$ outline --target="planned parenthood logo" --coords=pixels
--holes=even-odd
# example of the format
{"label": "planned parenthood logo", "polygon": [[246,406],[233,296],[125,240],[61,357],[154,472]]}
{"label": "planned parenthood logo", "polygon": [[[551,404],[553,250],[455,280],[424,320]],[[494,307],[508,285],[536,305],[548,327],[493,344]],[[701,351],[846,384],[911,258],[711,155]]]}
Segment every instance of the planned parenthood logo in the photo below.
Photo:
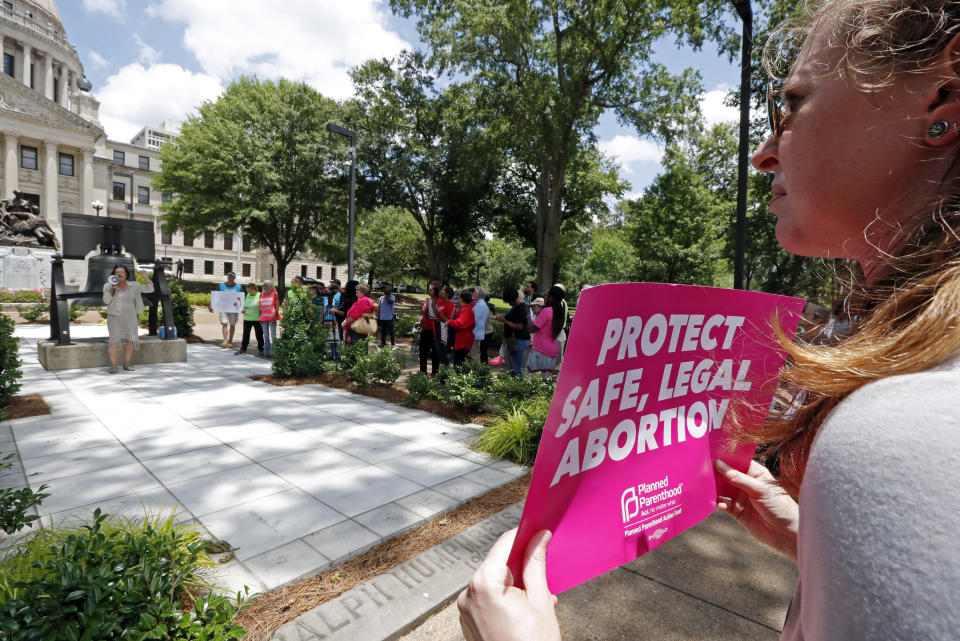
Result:
{"label": "planned parenthood logo", "polygon": [[[641,483],[627,488],[622,492],[620,503],[622,521],[626,530],[628,536],[660,524],[680,514],[681,508],[677,506],[679,497],[683,490],[683,482],[671,487],[669,477],[665,475],[662,479],[649,483]],[[661,527],[661,531],[656,532],[649,538],[658,538],[664,534],[665,529]]]}

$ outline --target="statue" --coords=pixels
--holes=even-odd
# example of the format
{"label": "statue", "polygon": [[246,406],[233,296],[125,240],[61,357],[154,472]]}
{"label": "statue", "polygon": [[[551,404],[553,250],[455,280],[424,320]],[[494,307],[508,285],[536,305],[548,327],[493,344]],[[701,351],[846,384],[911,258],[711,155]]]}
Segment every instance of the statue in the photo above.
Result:
{"label": "statue", "polygon": [[20,191],[14,191],[14,198],[0,200],[0,243],[10,244],[18,246],[51,248],[56,250],[60,248],[60,244],[53,231],[44,219],[39,215],[39,208],[24,198]]}

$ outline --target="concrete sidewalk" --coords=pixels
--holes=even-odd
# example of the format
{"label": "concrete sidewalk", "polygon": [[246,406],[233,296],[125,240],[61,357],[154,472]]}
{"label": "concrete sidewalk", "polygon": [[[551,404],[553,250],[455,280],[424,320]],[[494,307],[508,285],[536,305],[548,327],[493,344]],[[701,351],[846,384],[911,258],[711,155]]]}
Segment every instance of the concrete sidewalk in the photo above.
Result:
{"label": "concrete sidewalk", "polygon": [[[50,334],[45,326],[17,326],[23,365],[22,394],[40,393],[51,406],[52,414],[0,423],[0,450],[17,452],[19,464],[0,479],[7,486],[48,484],[50,495],[39,508],[44,525],[64,522],[100,507],[109,513],[132,516],[178,510],[182,520],[195,521],[236,548],[234,561],[223,566],[220,582],[231,591],[248,584],[253,592],[273,588],[321,570],[523,474],[524,469],[506,462],[488,459],[465,448],[473,429],[418,411],[319,385],[278,387],[251,381],[247,375],[269,373],[271,362],[207,344],[189,345],[187,363],[137,366],[137,371],[110,375],[103,369],[45,372],[36,361],[36,341]],[[105,335],[105,327],[74,325],[71,333],[78,338]]]}

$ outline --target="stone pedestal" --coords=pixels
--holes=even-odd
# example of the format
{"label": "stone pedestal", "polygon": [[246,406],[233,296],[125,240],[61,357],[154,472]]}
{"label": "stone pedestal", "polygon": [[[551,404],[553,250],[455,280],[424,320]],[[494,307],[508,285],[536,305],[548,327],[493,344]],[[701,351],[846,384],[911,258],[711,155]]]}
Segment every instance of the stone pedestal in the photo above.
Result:
{"label": "stone pedestal", "polygon": [[[48,340],[38,342],[38,358],[42,366],[49,371],[73,369],[106,367],[110,365],[107,338],[77,339],[69,345],[59,346]],[[187,361],[186,341],[182,339],[162,340],[156,337],[141,336],[139,348],[134,351],[133,362],[137,364],[148,364]],[[118,353],[118,362],[122,363],[122,353]]]}
{"label": "stone pedestal", "polygon": [[51,271],[51,260],[54,253],[54,249],[12,246],[0,246],[0,287],[12,290],[36,290],[50,287]]}

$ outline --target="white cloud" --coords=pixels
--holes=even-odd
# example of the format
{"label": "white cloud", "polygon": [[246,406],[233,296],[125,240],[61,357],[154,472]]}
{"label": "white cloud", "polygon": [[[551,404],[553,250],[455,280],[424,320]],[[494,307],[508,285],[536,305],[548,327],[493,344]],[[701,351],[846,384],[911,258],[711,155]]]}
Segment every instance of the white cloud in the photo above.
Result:
{"label": "white cloud", "polygon": [[700,107],[707,126],[709,127],[715,124],[726,122],[739,122],[740,118],[739,109],[725,104],[725,101],[730,91],[730,87],[724,84],[700,96]]}
{"label": "white cloud", "polygon": [[90,50],[88,54],[88,58],[92,69],[106,69],[109,65],[108,61],[102,56],[94,50]]}
{"label": "white cloud", "polygon": [[634,136],[618,134],[609,140],[601,141],[598,145],[600,151],[607,155],[615,157],[627,173],[632,174],[639,169],[638,165],[645,164],[659,164],[663,156],[663,149],[654,143]]}
{"label": "white cloud", "polygon": [[104,88],[96,94],[102,104],[100,118],[110,139],[127,142],[145,125],[157,125],[164,121],[180,123],[204,101],[214,99],[224,90],[218,78],[202,73],[195,73],[173,64],[154,64],[146,67],[138,62],[123,67],[116,73],[108,78]]}
{"label": "white cloud", "polygon": [[126,10],[126,0],[83,0],[83,7],[88,11],[97,12],[101,12],[118,18],[122,17]]}
{"label": "white cloud", "polygon": [[183,43],[194,54],[205,72],[226,82],[239,74],[253,74],[265,79],[281,77],[306,82],[327,96],[342,99],[352,95],[352,85],[347,73],[350,68],[370,58],[391,57],[410,45],[386,27],[387,16],[380,0],[355,0],[349,3],[330,0],[287,0],[279,10],[259,0],[161,0],[147,8],[149,16],[185,25]]}
{"label": "white cloud", "polygon": [[134,41],[139,51],[138,56],[138,61],[143,64],[148,66],[156,64],[160,61],[161,55],[160,51],[149,45],[142,39],[138,33],[134,33]]}

